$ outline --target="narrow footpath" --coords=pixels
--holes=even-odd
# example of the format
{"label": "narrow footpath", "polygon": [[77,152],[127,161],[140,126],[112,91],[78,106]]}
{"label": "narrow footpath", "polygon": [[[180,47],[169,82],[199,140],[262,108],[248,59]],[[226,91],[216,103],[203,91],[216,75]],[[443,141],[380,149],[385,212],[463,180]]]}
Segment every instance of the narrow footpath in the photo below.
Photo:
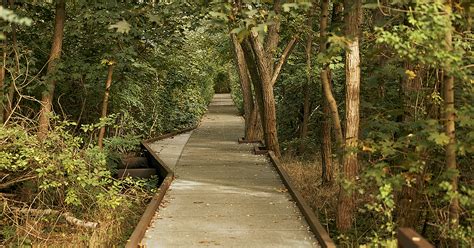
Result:
{"label": "narrow footpath", "polygon": [[190,133],[185,134],[153,144],[153,149],[163,157],[169,157],[164,161],[174,170],[176,177],[166,195],[164,200],[142,242],[149,248],[160,247],[319,247],[315,238],[272,165],[267,161],[266,157],[252,154],[253,145],[238,144],[236,140],[244,134],[244,123],[228,94],[216,94],[199,128]]}

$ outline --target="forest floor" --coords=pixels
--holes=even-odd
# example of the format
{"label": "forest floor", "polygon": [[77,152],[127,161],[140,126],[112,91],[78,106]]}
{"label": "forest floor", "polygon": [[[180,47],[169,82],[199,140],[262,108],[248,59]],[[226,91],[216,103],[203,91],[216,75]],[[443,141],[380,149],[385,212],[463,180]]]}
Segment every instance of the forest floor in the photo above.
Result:
{"label": "forest floor", "polygon": [[321,223],[325,228],[327,232],[331,234],[332,227],[331,224],[335,223],[335,219],[337,206],[337,196],[339,189],[339,185],[335,183],[336,184],[322,186],[322,174],[321,165],[318,158],[307,160],[302,160],[296,157],[290,156],[284,156],[281,160],[282,166],[288,174],[291,180],[303,197],[313,210],[319,213],[319,219]]}
{"label": "forest floor", "polygon": [[238,145],[237,140],[243,133],[243,122],[229,96],[217,94],[200,126],[191,135],[175,167],[176,178],[164,199],[164,205],[158,212],[143,241],[147,247],[155,247],[186,246],[191,247],[216,245],[237,247],[253,247],[256,243],[260,247],[318,247],[317,243],[312,233],[308,232],[308,227],[273,167],[263,156],[252,155],[252,145]]}

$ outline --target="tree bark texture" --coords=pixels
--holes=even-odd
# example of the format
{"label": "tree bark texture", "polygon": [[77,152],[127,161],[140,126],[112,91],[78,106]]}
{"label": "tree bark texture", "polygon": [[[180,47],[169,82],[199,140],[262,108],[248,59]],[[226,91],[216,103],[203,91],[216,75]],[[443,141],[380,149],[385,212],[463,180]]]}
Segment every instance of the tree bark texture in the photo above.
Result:
{"label": "tree bark texture", "polygon": [[[53,37],[53,41],[48,63],[47,70],[47,75],[51,75],[55,73],[57,63],[60,59],[62,47],[64,31],[65,15],[65,0],[57,0],[56,5],[56,11],[54,33]],[[39,139],[44,139],[48,133],[49,125],[49,118],[52,111],[52,104],[56,82],[57,81],[53,79],[48,82],[46,90],[42,94],[41,107],[39,120],[38,135]]]}
{"label": "tree bark texture", "polygon": [[[114,64],[110,63],[108,66],[108,73],[106,83],[105,91],[103,101],[101,114],[101,118],[106,118],[107,116],[108,104],[109,100],[110,90],[112,82]],[[101,127],[98,138],[98,144],[99,148],[103,148],[103,140],[105,136],[106,126],[105,128],[105,125]]]}
{"label": "tree bark texture", "polygon": [[[346,36],[349,40],[346,50],[345,57],[346,63],[345,67],[346,73],[346,118],[345,141],[345,150],[343,160],[343,179],[351,183],[355,183],[358,172],[358,162],[356,149],[358,145],[359,126],[360,84],[360,65],[359,42],[359,27],[361,11],[361,0],[352,1],[344,0],[344,7],[346,12],[345,19],[345,32]],[[352,222],[356,207],[354,194],[349,190],[345,190],[344,187],[340,187],[336,223],[338,229],[343,232],[348,231],[352,226]]]}

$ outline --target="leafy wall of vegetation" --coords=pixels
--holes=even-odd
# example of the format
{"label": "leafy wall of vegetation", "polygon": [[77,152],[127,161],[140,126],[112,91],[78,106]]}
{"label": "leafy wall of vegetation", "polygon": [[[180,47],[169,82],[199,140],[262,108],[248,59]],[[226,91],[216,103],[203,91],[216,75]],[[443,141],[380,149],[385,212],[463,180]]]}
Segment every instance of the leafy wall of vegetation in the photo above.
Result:
{"label": "leafy wall of vegetation", "polygon": [[[205,20],[206,10],[183,2],[161,3],[138,1],[66,1],[61,57],[57,60],[53,74],[49,70],[51,45],[57,12],[54,5],[65,1],[13,1],[4,8],[13,9],[15,14],[2,8],[3,52],[5,59],[0,99],[3,124],[0,128],[0,194],[2,205],[0,216],[0,243],[16,246],[32,245],[65,246],[72,243],[79,246],[106,247],[124,244],[154,190],[157,180],[116,180],[112,176],[120,157],[136,154],[140,140],[197,124],[205,112],[214,92],[214,85],[228,69],[228,62],[219,47],[225,35],[211,33]],[[54,115],[48,116],[50,124],[46,137],[37,136],[38,114],[42,106],[40,100],[52,81],[56,83],[53,100]],[[113,66],[107,116],[101,113],[107,76]],[[103,150],[97,146],[97,138],[102,127],[106,130]],[[3,17],[3,13],[26,18],[17,20]]]}

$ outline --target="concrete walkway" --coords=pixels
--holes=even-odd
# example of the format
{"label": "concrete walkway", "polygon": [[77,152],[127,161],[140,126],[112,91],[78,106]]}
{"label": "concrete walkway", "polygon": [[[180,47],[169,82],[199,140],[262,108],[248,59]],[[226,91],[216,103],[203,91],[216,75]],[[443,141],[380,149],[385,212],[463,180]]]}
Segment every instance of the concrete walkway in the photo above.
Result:
{"label": "concrete walkway", "polygon": [[[214,98],[199,128],[193,132],[181,153],[179,147],[183,147],[186,139],[185,135],[174,139],[176,142],[163,140],[173,147],[170,151],[179,158],[176,166],[169,164],[175,171],[176,177],[165,197],[163,206],[161,206],[143,240],[146,247],[292,247],[318,247],[317,243],[298,209],[294,203],[273,167],[264,157],[251,154],[252,145],[239,145],[236,140],[243,135],[244,124],[231,100],[230,95],[218,94]],[[166,156],[166,145],[162,145],[160,156]],[[155,149],[160,150],[158,143]]]}

